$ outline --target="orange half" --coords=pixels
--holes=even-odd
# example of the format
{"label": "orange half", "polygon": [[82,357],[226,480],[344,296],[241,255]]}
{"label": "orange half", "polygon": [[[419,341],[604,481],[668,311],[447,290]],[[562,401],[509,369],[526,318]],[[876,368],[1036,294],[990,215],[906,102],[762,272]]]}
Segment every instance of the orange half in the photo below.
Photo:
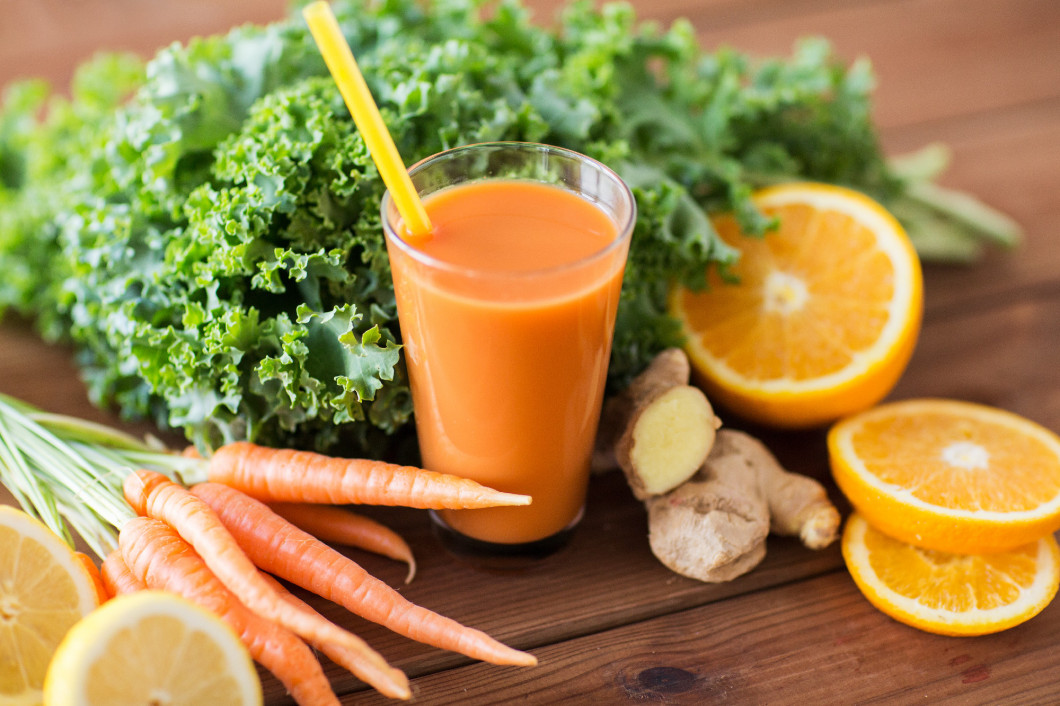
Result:
{"label": "orange half", "polygon": [[799,183],[768,188],[756,194],[754,201],[767,216],[778,218],[779,228],[759,238],[742,233],[734,217],[726,215],[713,220],[720,237],[742,253],[733,270],[739,283],[726,283],[712,271],[708,289],[699,293],[677,286],[671,296],[670,311],[682,324],[687,340],[686,348],[700,384],[713,399],[751,421],[788,428],[818,426],[873,405],[892,390],[911,357],[919,331],[922,311],[922,276],[918,256],[899,222],[880,205],[857,191],[823,184]]}

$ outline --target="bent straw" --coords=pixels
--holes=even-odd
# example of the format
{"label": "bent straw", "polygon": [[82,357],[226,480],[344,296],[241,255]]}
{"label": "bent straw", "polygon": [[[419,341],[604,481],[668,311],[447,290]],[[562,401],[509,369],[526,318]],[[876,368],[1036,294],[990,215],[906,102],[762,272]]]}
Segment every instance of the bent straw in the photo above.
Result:
{"label": "bent straw", "polygon": [[352,53],[326,0],[319,0],[303,8],[303,16],[332,76],[335,81],[381,175],[410,234],[423,239],[431,234],[432,226],[389,132],[386,127]]}

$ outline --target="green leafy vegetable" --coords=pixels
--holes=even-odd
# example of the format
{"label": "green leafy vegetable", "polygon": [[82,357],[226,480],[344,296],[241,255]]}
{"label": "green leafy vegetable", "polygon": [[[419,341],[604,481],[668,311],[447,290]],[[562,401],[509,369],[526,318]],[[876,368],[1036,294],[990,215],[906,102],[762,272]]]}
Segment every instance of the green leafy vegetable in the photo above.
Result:
{"label": "green leafy vegetable", "polygon": [[[301,18],[293,13],[289,22],[247,27],[164,49],[143,67],[127,57],[105,56],[82,68],[67,100],[32,82],[8,87],[0,123],[0,306],[34,317],[46,339],[73,341],[93,400],[183,430],[203,451],[234,439],[383,456],[410,425],[411,410],[379,213],[382,182]],[[819,39],[801,42],[791,57],[758,61],[733,51],[704,52],[686,21],[664,30],[638,21],[628,5],[574,2],[553,29],[534,22],[517,0],[504,0],[483,13],[484,0],[437,0],[427,8],[414,0],[337,0],[335,11],[404,158],[411,163],[454,145],[486,140],[538,140],[577,149],[614,166],[634,188],[639,210],[617,327],[609,382],[621,386],[660,349],[679,342],[679,329],[664,311],[671,281],[702,286],[708,266],[723,269],[739,255],[715,237],[708,214],[732,209],[747,229],[764,234],[770,225],[749,200],[754,188],[787,179],[812,179],[842,183],[868,192],[902,215],[924,253],[970,255],[981,245],[982,212],[968,219],[970,201],[939,192],[924,172],[898,170],[883,158],[870,120],[871,70],[863,61],[845,67]],[[1008,222],[991,232],[1011,240]]]}
{"label": "green leafy vegetable", "polygon": [[9,489],[25,510],[37,516],[73,548],[72,527],[101,559],[116,547],[117,530],[135,514],[123,498],[122,483],[127,473],[140,468],[155,470],[187,484],[206,480],[205,461],[175,454],[110,428],[72,417],[45,413],[9,396],[0,395],[0,482]]}

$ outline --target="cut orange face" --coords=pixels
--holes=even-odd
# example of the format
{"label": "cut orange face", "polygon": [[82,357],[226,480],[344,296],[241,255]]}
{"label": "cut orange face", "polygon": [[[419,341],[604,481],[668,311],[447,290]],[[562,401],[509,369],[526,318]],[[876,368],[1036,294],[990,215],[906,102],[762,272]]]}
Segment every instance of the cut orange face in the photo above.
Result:
{"label": "cut orange face", "polygon": [[793,428],[822,425],[875,404],[893,388],[910,359],[919,332],[922,308],[922,276],[918,257],[899,222],[869,197],[848,189],[820,184],[796,183],[769,188],[755,195],[755,202],[766,215],[779,219],[779,229],[757,238],[744,234],[732,216],[720,216],[713,221],[722,239],[742,252],[733,272],[740,282],[727,284],[712,272],[707,291],[695,292],[678,286],[671,295],[670,312],[681,322],[687,338],[686,347],[698,381],[713,400],[748,419],[770,425]]}
{"label": "cut orange face", "polygon": [[840,421],[828,433],[828,451],[835,481],[852,504],[874,527],[902,541],[934,550],[962,553],[1000,552],[1034,541],[1060,529],[1060,437],[1036,423],[1006,411],[966,402],[929,399],[901,401],[883,405]]}
{"label": "cut orange face", "polygon": [[842,539],[842,550],[845,562],[856,584],[869,601],[883,612],[901,622],[932,633],[959,636],[982,635],[1010,628],[1034,617],[1052,601],[1060,583],[1060,549],[1052,535],[1006,552],[978,555],[955,554],[924,549],[898,541],[876,530],[857,513],[849,518]]}

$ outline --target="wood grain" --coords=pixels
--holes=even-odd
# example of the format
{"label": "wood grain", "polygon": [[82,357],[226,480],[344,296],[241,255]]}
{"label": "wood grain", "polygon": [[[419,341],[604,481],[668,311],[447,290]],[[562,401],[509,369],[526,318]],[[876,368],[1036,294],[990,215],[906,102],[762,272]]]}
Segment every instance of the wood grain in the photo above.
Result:
{"label": "wood grain", "polygon": [[[812,6],[806,13],[780,12],[750,24],[713,29],[708,22],[696,23],[707,46],[728,45],[759,54],[769,55],[786,52],[798,38],[811,35],[826,37],[842,57],[868,57],[878,76],[876,120],[884,129],[945,120],[959,116],[1011,107],[1055,97],[1057,88],[1056,68],[1060,63],[1060,26],[1056,21],[1056,4],[1050,0],[902,0],[887,2],[826,3]],[[694,0],[686,2],[689,16],[696,17]]]}
{"label": "wood grain", "polygon": [[[442,550],[423,512],[382,508],[367,510],[407,536],[421,565],[416,581],[404,587],[402,565],[350,549],[347,553],[410,599],[537,654],[543,664],[531,670],[482,665],[402,638],[316,600],[325,615],[356,631],[413,678],[417,704],[580,703],[1054,703],[1060,607],[1055,604],[1026,625],[992,636],[963,640],[929,635],[898,624],[872,608],[851,584],[836,548],[814,553],[785,538],[770,538],[767,559],[751,573],[727,584],[705,585],[670,573],[653,558],[647,546],[645,513],[616,474],[594,478],[586,517],[570,545],[541,563],[503,569],[460,561]],[[843,58],[869,57],[879,79],[875,113],[887,151],[895,155],[938,140],[952,147],[954,160],[942,183],[975,193],[1019,220],[1027,238],[1015,252],[993,252],[971,267],[927,266],[925,326],[911,364],[891,397],[944,396],[995,404],[1060,430],[1060,176],[1060,2],[1040,0],[633,0],[639,16],[666,24],[686,16],[707,47],[727,45],[759,55],[787,54],[796,38],[810,34],[828,37]],[[171,41],[284,16],[288,3],[275,0],[152,0],[40,0],[35,3],[8,3],[0,30],[0,84],[31,73],[65,84],[74,65],[98,48],[135,50],[146,55]],[[44,407],[144,432],[154,430],[148,423],[130,424],[89,404],[70,351],[40,343],[29,324],[10,317],[0,324],[0,390]],[[741,425],[762,436],[787,467],[822,479],[841,508],[846,507],[830,480],[822,432],[783,433]],[[344,704],[372,704],[383,700],[329,662],[325,668]],[[528,0],[539,22],[551,22],[561,0]],[[263,672],[268,705],[290,703],[278,682]],[[742,423],[721,411],[729,425]]]}
{"label": "wood grain", "polygon": [[[784,586],[586,636],[539,649],[540,666],[531,674],[476,665],[414,681],[416,703],[425,706],[458,703],[469,706],[509,703],[561,704],[596,703],[738,704],[941,703],[1049,703],[1055,696],[1055,673],[1046,669],[1055,640],[1049,624],[1060,619],[1060,605],[1052,605],[1035,620],[998,635],[961,639],[930,635],[893,622],[860,597],[846,573],[835,572],[790,586]],[[384,702],[377,694],[346,695],[342,704],[370,705]]]}
{"label": "wood grain", "polygon": [[160,48],[174,42],[187,42],[191,37],[222,32],[242,23],[265,23],[286,17],[289,4],[287,0],[222,1],[206,0],[38,0],[31,2],[4,1],[4,21],[0,25],[0,86],[21,78],[45,78],[61,89],[66,87],[76,66],[101,50],[129,52],[149,58]]}

